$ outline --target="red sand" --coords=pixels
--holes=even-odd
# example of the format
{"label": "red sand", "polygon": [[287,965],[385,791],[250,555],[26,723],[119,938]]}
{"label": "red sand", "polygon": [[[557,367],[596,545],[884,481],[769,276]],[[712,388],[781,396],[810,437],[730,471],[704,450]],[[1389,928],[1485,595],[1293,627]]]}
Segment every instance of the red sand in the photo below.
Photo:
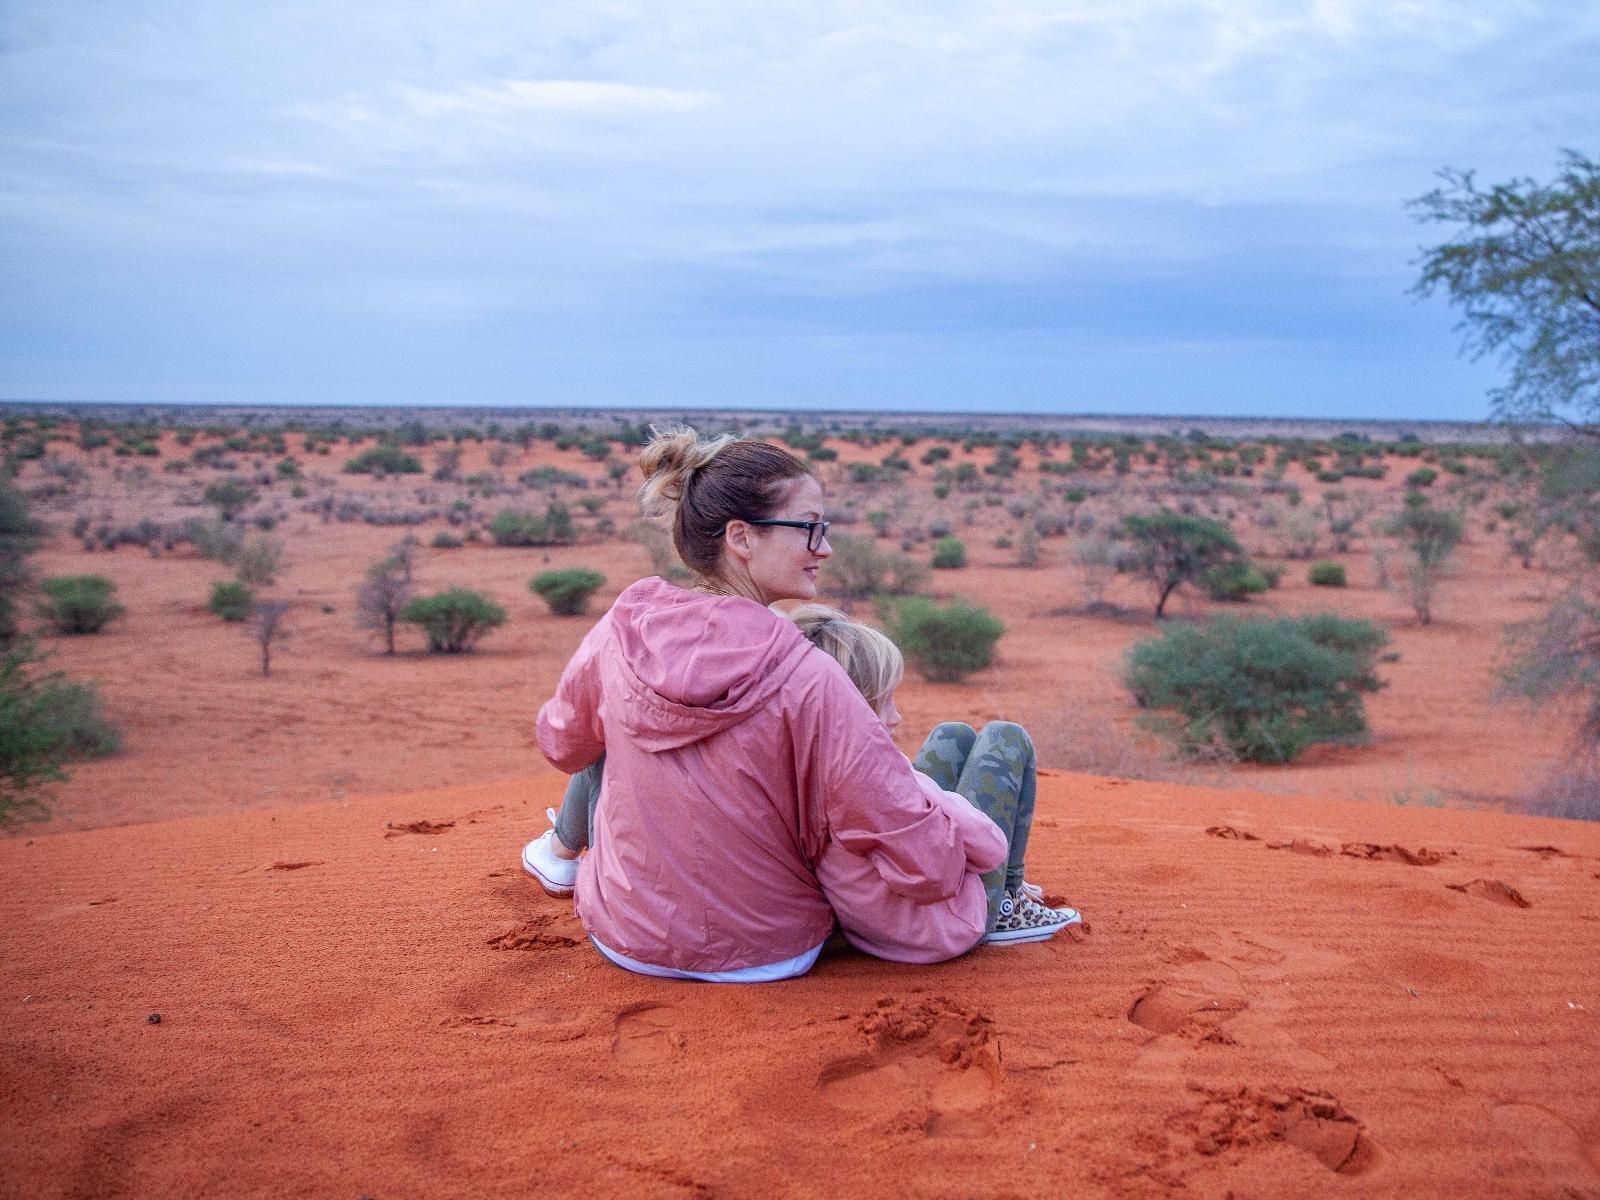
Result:
{"label": "red sand", "polygon": [[1084,909],[1093,932],[1081,940],[982,950],[940,968],[908,968],[833,950],[803,980],[747,987],[677,984],[628,975],[600,961],[565,903],[544,898],[517,869],[517,848],[559,796],[555,777],[0,841],[3,905],[0,1196],[335,1196],[1093,1196],[1600,1197],[1600,826],[1503,815],[1204,790],[1049,772],[1042,784],[1031,875]]}

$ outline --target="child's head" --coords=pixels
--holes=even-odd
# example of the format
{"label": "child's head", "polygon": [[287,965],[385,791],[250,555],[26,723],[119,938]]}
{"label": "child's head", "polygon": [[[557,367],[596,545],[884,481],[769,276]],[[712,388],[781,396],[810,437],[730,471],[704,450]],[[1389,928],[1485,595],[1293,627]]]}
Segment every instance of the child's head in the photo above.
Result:
{"label": "child's head", "polygon": [[892,696],[903,678],[904,660],[900,650],[886,634],[868,625],[854,621],[838,610],[819,604],[805,604],[788,613],[806,638],[841,665],[850,679],[885,724],[891,728],[900,721]]}

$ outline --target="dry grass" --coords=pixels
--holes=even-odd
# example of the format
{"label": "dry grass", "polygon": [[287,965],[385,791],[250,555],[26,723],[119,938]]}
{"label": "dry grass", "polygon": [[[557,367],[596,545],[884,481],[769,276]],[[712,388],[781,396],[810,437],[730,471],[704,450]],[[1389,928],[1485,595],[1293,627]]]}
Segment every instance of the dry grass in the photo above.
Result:
{"label": "dry grass", "polygon": [[1527,814],[1575,820],[1600,821],[1600,745],[1591,745],[1583,748],[1567,761],[1552,768],[1531,787],[1520,805]]}
{"label": "dry grass", "polygon": [[1092,712],[1062,696],[1059,702],[1020,712],[1016,719],[1032,734],[1040,766],[1105,777],[1206,786],[1221,786],[1232,762],[1182,760],[1173,758],[1159,743],[1136,734],[1129,734],[1107,716]]}

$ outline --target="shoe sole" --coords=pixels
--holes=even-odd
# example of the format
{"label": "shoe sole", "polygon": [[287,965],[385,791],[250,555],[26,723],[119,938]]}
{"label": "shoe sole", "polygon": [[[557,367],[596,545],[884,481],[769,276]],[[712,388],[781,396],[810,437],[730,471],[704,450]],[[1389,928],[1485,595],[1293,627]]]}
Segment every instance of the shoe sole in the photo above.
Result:
{"label": "shoe sole", "polygon": [[560,899],[569,898],[574,895],[575,887],[556,883],[540,873],[529,861],[525,855],[521,859],[521,864],[524,871],[537,882],[543,891],[550,897]]}
{"label": "shoe sole", "polygon": [[1063,929],[1082,922],[1081,914],[1072,909],[1072,917],[1058,924],[1011,931],[997,931],[987,934],[983,940],[987,944],[1015,944],[1047,940]]}

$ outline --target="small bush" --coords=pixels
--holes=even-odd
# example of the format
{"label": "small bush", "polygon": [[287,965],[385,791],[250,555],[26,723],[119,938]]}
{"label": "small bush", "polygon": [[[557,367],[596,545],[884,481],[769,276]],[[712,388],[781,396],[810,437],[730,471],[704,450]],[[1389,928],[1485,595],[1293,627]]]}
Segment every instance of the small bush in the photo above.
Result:
{"label": "small bush", "polygon": [[111,580],[99,575],[55,576],[43,581],[41,588],[44,598],[39,602],[38,611],[62,635],[79,635],[96,633],[127,610],[113,598],[117,587]]}
{"label": "small bush", "polygon": [[1405,478],[1405,483],[1409,488],[1418,489],[1430,487],[1438,478],[1438,471],[1430,467],[1421,467],[1408,474]]}
{"label": "small bush", "polygon": [[1124,682],[1140,705],[1153,711],[1143,722],[1192,756],[1222,748],[1244,760],[1269,763],[1289,763],[1313,743],[1353,738],[1366,730],[1362,697],[1383,686],[1373,672],[1379,650],[1388,642],[1387,634],[1373,623],[1324,613],[1302,618],[1260,619],[1219,618],[1206,625],[1182,625],[1130,648],[1124,666]]}
{"label": "small bush", "polygon": [[901,596],[913,594],[923,586],[927,578],[927,569],[919,562],[906,555],[877,547],[871,539],[839,535],[829,538],[833,553],[826,561],[823,571],[831,592],[846,601],[866,600],[876,596]]}
{"label": "small bush", "polygon": [[434,536],[431,542],[432,548],[445,549],[452,549],[461,547],[464,543],[463,537],[449,530],[440,530]]}
{"label": "small bush", "polygon": [[419,458],[406,452],[396,445],[381,443],[365,450],[351,459],[344,467],[345,473],[370,474],[422,474],[425,468]]}
{"label": "small bush", "polygon": [[952,536],[943,536],[935,543],[931,560],[931,566],[936,569],[952,569],[966,567],[966,549],[963,542]]}
{"label": "small bush", "polygon": [[430,651],[437,653],[462,653],[470,651],[483,636],[506,621],[507,614],[505,609],[480,593],[468,589],[454,588],[439,594],[410,601],[401,612],[400,619],[420,626],[428,637]]}
{"label": "small bush", "polygon": [[236,561],[243,541],[243,531],[223,520],[208,520],[193,518],[184,523],[182,537],[192,543],[196,551],[201,557],[229,565]]}
{"label": "small bush", "polygon": [[987,667],[993,662],[995,645],[1004,632],[1004,625],[984,608],[957,601],[941,608],[925,597],[912,597],[881,605],[880,618],[909,661],[931,682],[959,682],[969,674]]}
{"label": "small bush", "polygon": [[1205,592],[1213,600],[1229,602],[1244,602],[1252,595],[1264,593],[1272,587],[1269,577],[1246,560],[1238,559],[1215,564],[1203,571],[1200,581]]}
{"label": "small bush", "polygon": [[239,580],[214,581],[207,605],[208,610],[226,622],[243,622],[250,614],[254,600],[254,593],[249,585]]}
{"label": "small bush", "polygon": [[569,508],[560,502],[551,502],[543,515],[510,508],[503,509],[490,521],[489,532],[496,545],[515,547],[562,545],[572,544],[576,539],[576,530]]}
{"label": "small bush", "polygon": [[1347,584],[1346,568],[1342,563],[1324,560],[1312,563],[1308,571],[1308,580],[1310,584],[1317,586],[1344,588]]}
{"label": "small bush", "polygon": [[230,478],[208,484],[203,493],[203,503],[217,507],[224,522],[230,520],[256,500],[258,493],[253,485],[242,479]]}
{"label": "small bush", "polygon": [[20,817],[48,815],[34,794],[43,785],[66,778],[63,766],[69,762],[107,755],[120,749],[120,732],[103,717],[99,695],[92,685],[70,680],[58,672],[40,674],[36,668],[41,659],[32,645],[23,639],[0,651],[0,826]]}
{"label": "small bush", "polygon": [[283,566],[283,551],[281,541],[267,534],[263,533],[250,537],[241,544],[233,561],[239,580],[248,585],[270,586]]}
{"label": "small bush", "polygon": [[558,486],[566,486],[576,488],[587,488],[591,485],[589,479],[580,473],[569,471],[552,466],[542,466],[523,472],[518,478],[518,482],[527,487],[540,489]]}
{"label": "small bush", "polygon": [[554,616],[578,616],[584,614],[593,593],[605,583],[605,576],[599,572],[584,568],[571,568],[544,572],[529,581],[530,590],[544,599]]}

